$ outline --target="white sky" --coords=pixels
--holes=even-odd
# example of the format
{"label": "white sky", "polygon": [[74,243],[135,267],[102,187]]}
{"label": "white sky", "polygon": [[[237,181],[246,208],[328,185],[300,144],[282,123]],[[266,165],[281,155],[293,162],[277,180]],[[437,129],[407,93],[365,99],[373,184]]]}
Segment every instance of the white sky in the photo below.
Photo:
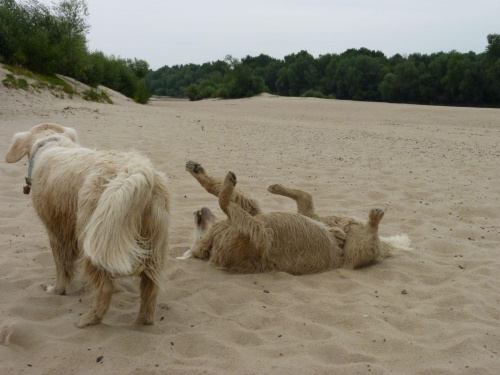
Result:
{"label": "white sky", "polygon": [[[280,59],[289,54],[306,50],[315,57],[329,53],[341,53],[347,49],[364,47],[381,51],[389,57],[397,53],[406,54],[417,52],[428,54],[441,51],[483,52],[487,44],[486,35],[493,33],[500,34],[500,0],[278,0],[133,0],[87,0],[90,15],[89,20],[91,28],[88,37],[90,51],[99,50],[106,54],[124,58],[137,58],[147,61],[154,70],[166,65],[170,66],[189,63],[200,64],[225,58],[229,54],[238,59],[263,53]],[[54,0],[41,0],[46,4],[53,4]]]}

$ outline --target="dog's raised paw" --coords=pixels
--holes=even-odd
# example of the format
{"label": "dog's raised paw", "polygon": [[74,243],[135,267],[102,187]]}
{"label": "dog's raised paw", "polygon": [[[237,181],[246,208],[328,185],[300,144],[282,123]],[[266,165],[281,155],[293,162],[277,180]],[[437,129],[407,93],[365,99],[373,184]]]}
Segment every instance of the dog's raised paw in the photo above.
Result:
{"label": "dog's raised paw", "polygon": [[282,192],[283,188],[281,184],[272,184],[274,185],[270,185],[267,190],[271,193],[274,194],[280,194]]}
{"label": "dog's raised paw", "polygon": [[193,161],[188,161],[186,164],[186,170],[190,172],[191,173],[197,174],[203,172],[204,170],[200,163]]}
{"label": "dog's raised paw", "polygon": [[375,209],[370,210],[369,217],[369,221],[372,226],[374,225],[378,225],[378,224],[384,216],[385,212],[383,209],[377,208],[373,208]]}
{"label": "dog's raised paw", "polygon": [[227,177],[228,179],[232,184],[234,187],[237,183],[237,179],[236,176],[233,172],[229,171]]}

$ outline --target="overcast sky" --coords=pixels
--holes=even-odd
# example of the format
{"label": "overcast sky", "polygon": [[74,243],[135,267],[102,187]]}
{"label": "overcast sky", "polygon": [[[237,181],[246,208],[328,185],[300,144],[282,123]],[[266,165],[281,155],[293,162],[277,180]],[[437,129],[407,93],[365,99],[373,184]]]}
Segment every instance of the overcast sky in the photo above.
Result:
{"label": "overcast sky", "polygon": [[[389,57],[397,53],[406,54],[417,52],[429,54],[435,52],[456,50],[460,52],[483,52],[487,44],[486,35],[493,33],[500,34],[500,0],[267,0],[176,0],[87,0],[90,15],[89,22],[91,27],[88,36],[90,51],[99,50],[108,55],[146,60],[154,70],[166,65],[170,66],[189,63],[200,64],[225,58],[229,54],[238,59],[263,53],[280,59],[289,54],[306,50],[315,57],[329,53],[341,53],[347,49],[365,47],[369,49],[382,51]],[[42,0],[49,5],[55,1]]]}

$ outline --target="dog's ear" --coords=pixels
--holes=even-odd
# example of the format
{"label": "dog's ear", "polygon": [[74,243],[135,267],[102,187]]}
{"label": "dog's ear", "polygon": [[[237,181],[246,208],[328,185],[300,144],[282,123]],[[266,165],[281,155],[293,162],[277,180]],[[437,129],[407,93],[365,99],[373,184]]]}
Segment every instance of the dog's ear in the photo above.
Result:
{"label": "dog's ear", "polygon": [[29,153],[31,145],[31,132],[21,132],[15,134],[11,145],[8,151],[5,159],[7,163],[12,163],[16,162],[20,160]]}
{"label": "dog's ear", "polygon": [[73,142],[78,143],[77,138],[77,134],[75,130],[71,128],[67,127],[63,127],[64,129],[64,134],[68,135]]}

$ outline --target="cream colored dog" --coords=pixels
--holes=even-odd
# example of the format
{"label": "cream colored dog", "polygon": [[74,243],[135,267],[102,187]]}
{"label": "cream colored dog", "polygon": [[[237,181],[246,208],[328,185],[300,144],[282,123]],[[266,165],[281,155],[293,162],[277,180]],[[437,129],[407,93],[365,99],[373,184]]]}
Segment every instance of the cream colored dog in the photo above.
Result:
{"label": "cream colored dog", "polygon": [[219,268],[235,272],[247,273],[273,271],[284,271],[293,274],[304,274],[323,271],[339,267],[356,268],[370,264],[377,259],[390,256],[394,250],[408,249],[409,239],[405,236],[395,236],[388,239],[380,239],[378,235],[378,225],[384,214],[384,210],[372,209],[366,224],[350,218],[333,216],[321,218],[316,215],[311,195],[303,191],[286,188],[280,185],[271,185],[268,190],[272,193],[287,196],[297,200],[298,214],[279,212],[266,214],[262,213],[257,202],[235,188],[236,176],[230,171],[223,181],[209,176],[201,165],[195,162],[187,162],[186,168],[208,192],[218,197],[220,206],[229,219],[220,222],[207,207],[195,212],[195,232],[194,245],[181,258],[195,257],[208,260],[211,264]]}
{"label": "cream colored dog", "polygon": [[113,289],[112,279],[123,276],[140,275],[141,304],[137,324],[153,324],[159,285],[163,284],[163,269],[168,248],[169,208],[169,194],[166,177],[155,171],[148,159],[136,153],[123,153],[111,151],[96,151],[78,146],[76,133],[73,129],[54,124],[40,124],[28,131],[15,134],[6,158],[7,163],[17,162],[27,155],[29,160],[26,194],[33,187],[33,204],[47,230],[56,266],[56,282],[51,291],[56,294],[65,294],[75,274],[77,260],[82,257],[84,274],[94,288],[95,296],[92,308],[80,318],[77,324],[80,328],[99,323],[109,307]]}

